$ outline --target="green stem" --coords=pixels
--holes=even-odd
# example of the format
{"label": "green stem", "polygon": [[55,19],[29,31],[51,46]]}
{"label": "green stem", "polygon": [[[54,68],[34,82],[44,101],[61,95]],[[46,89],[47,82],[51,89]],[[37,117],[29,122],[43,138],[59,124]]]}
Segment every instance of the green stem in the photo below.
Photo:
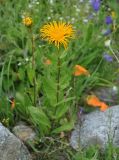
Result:
{"label": "green stem", "polygon": [[74,105],[76,109],[77,108],[78,100],[76,90],[76,81],[77,83],[76,78],[77,77],[73,76],[73,93],[74,91],[73,95],[75,98],[73,102],[73,107]]}
{"label": "green stem", "polygon": [[57,67],[57,93],[56,98],[57,96],[57,104],[59,102],[59,98],[60,86],[60,78],[61,66],[61,62],[58,54]]}
{"label": "green stem", "polygon": [[109,46],[110,51],[111,51],[118,63],[119,63],[119,59],[113,50],[111,46]]}
{"label": "green stem", "polygon": [[34,98],[33,103],[34,101],[34,105],[36,108],[36,83],[35,70],[35,56],[34,52],[35,54],[34,50],[35,46],[34,48],[34,37],[32,31],[32,29],[30,29],[31,35],[32,51],[32,68],[34,71],[33,85],[34,87],[33,88],[34,92],[33,90],[34,94]]}
{"label": "green stem", "polygon": [[35,61],[34,48],[34,40],[33,33],[31,38],[32,44],[32,68],[36,69],[34,68],[35,66]]}

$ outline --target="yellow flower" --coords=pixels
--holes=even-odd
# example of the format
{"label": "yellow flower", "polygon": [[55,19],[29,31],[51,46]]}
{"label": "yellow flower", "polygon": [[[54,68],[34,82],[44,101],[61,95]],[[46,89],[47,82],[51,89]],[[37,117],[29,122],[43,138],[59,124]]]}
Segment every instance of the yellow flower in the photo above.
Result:
{"label": "yellow flower", "polygon": [[33,21],[32,22],[32,18],[28,17],[24,17],[23,20],[23,24],[28,27],[32,25]]}
{"label": "yellow flower", "polygon": [[116,18],[116,14],[113,10],[111,13],[113,19],[114,18],[115,19]]}
{"label": "yellow flower", "polygon": [[67,24],[64,22],[60,22],[52,21],[54,22],[45,25],[40,29],[41,35],[42,38],[47,40],[48,41],[50,42],[48,43],[54,43],[56,47],[58,47],[59,50],[59,46],[62,45],[65,47],[63,48],[67,48],[68,43],[68,39],[71,38],[72,38],[74,31],[71,24]]}
{"label": "yellow flower", "polygon": [[9,126],[9,118],[6,119],[5,117],[3,120],[2,118],[2,122],[5,126]]}
{"label": "yellow flower", "polygon": [[114,22],[112,28],[114,32],[117,30],[118,27]]}

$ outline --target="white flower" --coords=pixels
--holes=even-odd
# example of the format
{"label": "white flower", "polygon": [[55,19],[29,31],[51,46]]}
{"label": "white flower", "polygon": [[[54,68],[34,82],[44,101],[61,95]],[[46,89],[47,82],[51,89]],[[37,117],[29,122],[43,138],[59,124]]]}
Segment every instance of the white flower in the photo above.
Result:
{"label": "white flower", "polygon": [[109,40],[106,40],[105,43],[105,47],[109,47],[111,43],[111,42],[110,38]]}
{"label": "white flower", "polygon": [[53,0],[48,1],[51,3],[49,4],[53,4],[54,3]]}
{"label": "white flower", "polygon": [[83,19],[83,22],[86,23],[88,22],[88,19]]}
{"label": "white flower", "polygon": [[28,62],[30,60],[27,58],[25,58],[25,61]]}
{"label": "white flower", "polygon": [[28,7],[31,8],[34,6],[31,4],[29,4]]}
{"label": "white flower", "polygon": [[113,86],[112,89],[115,93],[118,93],[118,87],[117,86]]}
{"label": "white flower", "polygon": [[84,2],[84,0],[80,0],[80,3]]}
{"label": "white flower", "polygon": [[72,21],[74,22],[75,20],[74,16],[71,20]]}
{"label": "white flower", "polygon": [[52,17],[47,17],[48,20],[52,19],[50,18]]}
{"label": "white flower", "polygon": [[58,18],[61,20],[63,20],[63,17]]}
{"label": "white flower", "polygon": [[21,62],[20,62],[16,65],[21,66]]}
{"label": "white flower", "polygon": [[51,8],[50,10],[51,14],[53,11]]}
{"label": "white flower", "polygon": [[76,8],[76,12],[80,12],[81,10],[78,8]]}
{"label": "white flower", "polygon": [[38,5],[40,2],[37,1],[36,4]]}

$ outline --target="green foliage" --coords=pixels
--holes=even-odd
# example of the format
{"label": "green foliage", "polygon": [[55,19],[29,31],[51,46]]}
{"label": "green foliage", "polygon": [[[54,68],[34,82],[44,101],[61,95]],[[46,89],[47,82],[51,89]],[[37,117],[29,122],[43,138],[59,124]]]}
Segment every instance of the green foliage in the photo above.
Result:
{"label": "green foliage", "polygon": [[48,132],[51,127],[51,126],[50,122],[48,118],[45,114],[41,108],[31,107],[33,106],[29,107],[30,118],[33,123],[35,126],[36,128],[37,126],[43,136],[45,132],[45,135],[47,132],[48,134]]}
{"label": "green foliage", "polygon": [[14,125],[14,113],[12,109],[11,108],[10,102],[8,98],[9,97],[4,97],[6,96],[2,97],[2,100],[0,105],[1,105],[0,113],[1,117],[0,118],[0,122],[4,124],[5,126],[10,127],[13,125]]}
{"label": "green foliage", "polygon": [[[58,3],[55,0],[53,5],[48,1],[40,1],[40,4],[32,4],[32,2],[26,1],[25,2],[21,1],[16,4],[14,0],[13,1],[1,2],[2,6],[0,10],[2,16],[0,19],[1,22],[4,21],[1,26],[1,31],[0,50],[4,53],[2,58],[6,60],[2,66],[0,84],[1,89],[0,90],[2,92],[13,92],[14,97],[16,94],[17,105],[22,105],[19,107],[17,107],[17,111],[21,113],[22,119],[26,114],[29,118],[28,107],[30,106],[34,106],[34,96],[36,97],[37,107],[40,100],[42,110],[50,121],[57,122],[57,124],[53,124],[54,127],[53,130],[62,127],[65,131],[65,127],[60,124],[61,119],[71,119],[68,125],[66,121],[66,126],[71,124],[73,128],[72,119],[70,116],[75,118],[77,117],[71,114],[72,113],[76,114],[78,106],[82,101],[81,98],[84,92],[88,87],[88,90],[99,85],[113,85],[110,82],[105,80],[106,75],[108,74],[109,80],[113,81],[112,77],[115,76],[110,76],[110,72],[107,72],[107,67],[110,65],[102,59],[102,55],[105,50],[104,42],[105,40],[104,36],[101,33],[101,28],[105,27],[105,24],[102,22],[106,15],[106,11],[103,15],[103,9],[95,16],[85,24],[80,16],[81,16],[86,18],[87,13],[83,12],[85,9],[85,3],[79,5],[77,1],[62,2]],[[38,31],[43,24],[48,21],[45,17],[51,16],[51,20],[58,20],[61,16],[65,22],[66,21],[70,22],[74,25],[76,33],[74,40],[70,44],[68,50],[64,51],[61,49],[59,54],[51,45],[49,46],[44,42],[40,39]],[[90,73],[91,77],[80,76],[82,77],[76,77],[74,81],[72,74],[73,72],[73,67],[77,64],[82,65],[88,69]],[[22,19],[21,17],[26,14],[32,16],[33,20],[33,28],[31,33],[29,29],[22,24]],[[57,61],[58,55],[61,62],[60,71],[60,80],[59,87],[60,85],[59,95],[59,99],[57,103]],[[35,65],[33,69],[32,62],[32,36],[34,36],[34,43]],[[48,66],[44,64],[44,59],[50,59],[52,63]],[[26,102],[19,101],[18,94],[23,95]],[[81,11],[79,16],[76,11],[76,6],[80,8],[80,5],[82,6]],[[110,64],[111,72],[114,72],[114,68]],[[48,7],[47,12],[44,12],[44,7]],[[113,4],[113,10],[117,11],[116,8]],[[35,79],[36,86],[34,86],[34,77]],[[71,3],[73,7],[69,9]],[[14,15],[13,8],[15,8],[15,13]],[[11,13],[11,17],[9,18],[9,13]],[[89,13],[93,10],[90,8]],[[68,18],[69,12],[70,14],[69,20]],[[74,18],[74,23],[71,19]],[[75,103],[77,106],[73,107]],[[64,6],[66,7],[63,12]],[[30,4],[32,7],[28,7]],[[39,14],[40,16],[40,22],[39,19]],[[65,2],[67,5],[65,6]]]}
{"label": "green foliage", "polygon": [[100,160],[98,158],[99,152],[98,148],[97,148],[93,146],[89,148],[84,151],[81,151],[77,153],[76,154],[73,159],[74,160]]}
{"label": "green foliage", "polygon": [[[117,4],[111,0],[106,3],[111,7],[110,11],[106,10],[103,5],[98,13],[94,13],[91,6],[87,9],[88,0],[84,3],[74,0],[67,1],[67,0],[60,1],[54,0],[52,4],[49,0],[42,0],[37,3],[26,0],[15,1],[17,0],[6,0],[8,1],[0,0],[0,15],[1,13],[0,22],[0,89],[0,121],[9,127],[13,126],[16,123],[21,120],[33,125],[41,137],[45,135],[58,135],[62,132],[69,132],[73,128],[77,118],[77,112],[79,112],[79,106],[86,106],[85,102],[85,98],[93,88],[97,88],[99,86],[110,86],[114,85],[118,72],[117,68],[118,68],[114,53],[118,56],[119,51],[118,47],[119,35],[119,14]],[[54,46],[42,40],[39,34],[39,29],[46,23],[54,20],[59,21],[65,21],[73,25],[75,32],[74,40],[70,41],[67,51],[62,48],[61,47],[59,52]],[[77,153],[74,158],[74,160],[97,160],[99,156],[98,150],[94,148],[90,148],[88,151]],[[90,72],[90,76],[83,75],[76,77],[73,76],[74,68],[75,65],[80,65],[86,68]],[[32,17],[33,21],[32,31],[22,24],[22,17],[25,15]],[[111,10],[116,12],[116,19],[114,19],[114,24],[107,26],[105,23],[105,17],[111,14]],[[114,62],[108,62],[103,57],[104,52],[108,53],[114,58]],[[15,107],[12,111],[9,99],[11,96],[15,98]],[[105,47],[104,41],[111,38],[111,50],[109,47]],[[107,29],[111,29],[112,33],[106,36],[103,35],[103,30]],[[108,159],[113,158],[112,150],[107,150]],[[50,65],[44,64],[47,59],[51,61]],[[35,63],[33,66],[33,51]],[[60,66],[58,66],[58,61],[60,61]],[[91,19],[88,17],[92,15]],[[115,148],[114,153],[117,152]],[[58,73],[59,75],[59,81],[58,78]]]}
{"label": "green foliage", "polygon": [[72,120],[74,120],[73,117],[72,118],[71,122],[64,122],[60,127],[53,130],[52,133],[60,133],[64,131],[70,131],[74,126],[74,122],[76,122]]}

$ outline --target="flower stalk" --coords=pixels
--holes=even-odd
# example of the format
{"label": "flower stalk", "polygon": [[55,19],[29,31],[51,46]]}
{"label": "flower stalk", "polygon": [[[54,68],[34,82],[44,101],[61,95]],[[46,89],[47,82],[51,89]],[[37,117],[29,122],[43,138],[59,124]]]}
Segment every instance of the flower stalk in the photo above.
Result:
{"label": "flower stalk", "polygon": [[60,88],[60,79],[61,65],[61,61],[59,56],[58,54],[57,67],[57,93],[56,98],[57,96],[57,104],[59,102],[59,98]]}
{"label": "flower stalk", "polygon": [[32,30],[32,28],[30,28],[31,38],[32,52],[31,50],[32,54],[32,68],[34,72],[33,83],[33,103],[36,108],[36,82],[35,69],[35,49],[34,51],[35,47],[34,40],[34,36]]}
{"label": "flower stalk", "polygon": [[32,67],[34,75],[33,76],[33,93],[34,91],[33,95],[34,93],[33,98],[33,102],[35,107],[36,105],[36,83],[35,68],[35,56],[34,47],[35,49],[34,39],[33,30],[32,32],[33,21],[31,17],[27,16],[25,17],[24,17],[22,22],[23,22],[24,25],[28,28],[30,35],[31,40],[32,52],[31,50],[32,54]]}
{"label": "flower stalk", "polygon": [[34,76],[33,80],[34,90],[34,105],[36,108],[36,82],[35,69],[35,61],[34,48],[34,37],[32,35],[32,67],[34,70]]}
{"label": "flower stalk", "polygon": [[73,90],[75,99],[74,100],[73,104],[75,107],[76,109],[77,105],[77,101],[76,88],[76,77],[73,77]]}

